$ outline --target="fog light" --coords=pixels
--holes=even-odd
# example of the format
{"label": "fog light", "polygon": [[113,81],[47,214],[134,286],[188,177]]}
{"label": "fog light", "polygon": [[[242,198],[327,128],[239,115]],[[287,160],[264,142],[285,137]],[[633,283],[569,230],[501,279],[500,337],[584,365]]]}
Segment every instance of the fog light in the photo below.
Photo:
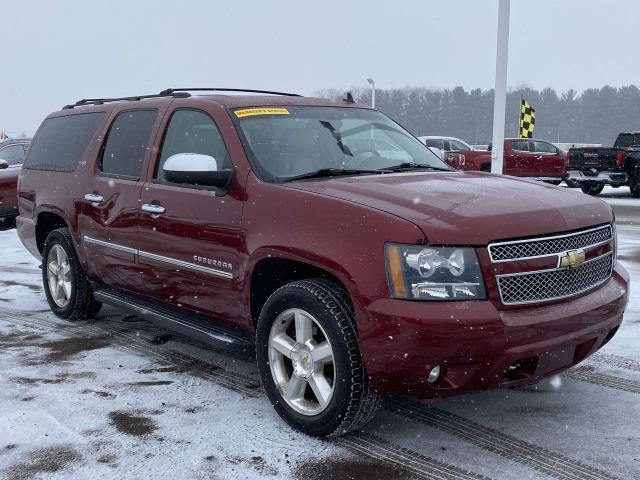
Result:
{"label": "fog light", "polygon": [[433,368],[430,372],[427,379],[429,383],[434,383],[439,379],[441,372],[441,367],[438,365]]}

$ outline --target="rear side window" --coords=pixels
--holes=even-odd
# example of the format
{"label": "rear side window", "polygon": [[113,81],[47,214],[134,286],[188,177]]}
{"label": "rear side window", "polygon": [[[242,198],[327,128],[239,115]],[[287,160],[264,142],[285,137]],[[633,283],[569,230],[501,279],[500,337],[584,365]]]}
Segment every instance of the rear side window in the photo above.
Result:
{"label": "rear side window", "polygon": [[136,110],[122,112],[116,117],[111,126],[108,135],[102,154],[100,168],[103,173],[111,175],[136,179],[140,178],[141,170],[152,129],[157,117],[157,110]]}
{"label": "rear side window", "polygon": [[525,140],[521,141],[513,141],[512,144],[512,150],[517,151],[521,151],[528,152],[529,150],[529,142]]}
{"label": "rear side window", "polygon": [[81,157],[97,130],[104,116],[104,112],[96,112],[48,118],[44,121],[30,147],[25,167],[27,169],[66,172],[71,172],[75,170]]}
{"label": "rear side window", "polygon": [[443,140],[435,139],[427,139],[426,141],[425,139],[425,144],[427,147],[431,147],[438,148],[442,150],[444,149],[444,144]]}

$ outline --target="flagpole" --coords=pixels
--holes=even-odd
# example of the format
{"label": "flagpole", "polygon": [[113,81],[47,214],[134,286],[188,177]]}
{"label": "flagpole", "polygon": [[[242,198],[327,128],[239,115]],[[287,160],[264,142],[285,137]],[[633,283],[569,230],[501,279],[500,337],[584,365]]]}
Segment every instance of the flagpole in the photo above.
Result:
{"label": "flagpole", "polygon": [[496,70],[494,95],[493,130],[491,160],[491,173],[503,173],[504,141],[506,98],[508,55],[509,27],[510,7],[510,0],[499,0],[496,57]]}
{"label": "flagpole", "polygon": [[519,107],[520,108],[518,116],[517,125],[517,136],[518,138],[522,138],[520,124],[522,116],[522,107],[524,100],[523,94],[521,92],[521,99]]}

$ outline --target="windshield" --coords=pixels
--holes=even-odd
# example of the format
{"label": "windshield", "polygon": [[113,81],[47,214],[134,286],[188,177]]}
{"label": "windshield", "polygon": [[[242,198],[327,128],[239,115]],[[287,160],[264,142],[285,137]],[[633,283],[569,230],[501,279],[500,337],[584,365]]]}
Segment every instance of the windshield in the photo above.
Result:
{"label": "windshield", "polygon": [[322,170],[346,170],[350,173],[371,173],[404,164],[417,168],[449,169],[446,165],[423,144],[382,113],[365,109],[330,107],[277,107],[271,108],[246,108],[234,110],[234,116],[244,137],[245,145],[249,151],[258,175],[268,181],[284,181]]}

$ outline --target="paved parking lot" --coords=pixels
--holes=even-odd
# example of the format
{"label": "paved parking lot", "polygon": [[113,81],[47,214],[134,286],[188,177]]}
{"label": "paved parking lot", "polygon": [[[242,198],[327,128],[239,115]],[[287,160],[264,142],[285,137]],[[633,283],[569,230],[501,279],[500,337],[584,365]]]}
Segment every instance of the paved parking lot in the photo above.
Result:
{"label": "paved parking lot", "polygon": [[105,308],[96,320],[72,323],[61,321],[49,313],[41,287],[39,264],[22,249],[14,231],[0,232],[0,477],[11,479],[46,478],[295,478],[299,479],[346,478],[519,479],[536,478],[579,479],[640,479],[640,299],[634,287],[640,283],[640,200],[630,198],[626,189],[604,191],[603,198],[614,206],[619,222],[619,258],[631,272],[634,290],[624,324],[609,345],[586,362],[546,382],[522,389],[498,390],[446,400],[430,406],[399,400],[389,401],[365,431],[343,438],[321,442],[294,432],[279,419],[262,393],[253,359],[243,354],[213,350],[157,329],[146,321]]}

